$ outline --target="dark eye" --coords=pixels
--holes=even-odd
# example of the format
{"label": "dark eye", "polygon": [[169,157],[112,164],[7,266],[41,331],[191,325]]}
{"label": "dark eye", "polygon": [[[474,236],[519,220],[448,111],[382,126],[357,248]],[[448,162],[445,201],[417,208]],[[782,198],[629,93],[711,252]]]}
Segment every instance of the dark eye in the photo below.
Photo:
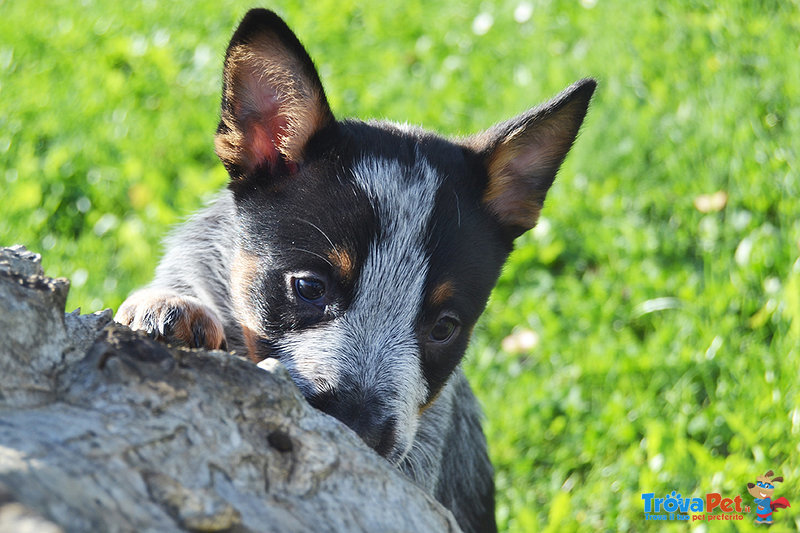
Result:
{"label": "dark eye", "polygon": [[294,278],[293,284],[295,292],[302,300],[315,305],[321,305],[325,295],[326,289],[324,282],[315,278]]}
{"label": "dark eye", "polygon": [[431,341],[439,343],[444,343],[450,340],[458,330],[460,325],[457,319],[449,315],[442,315],[437,321],[431,330],[429,336]]}

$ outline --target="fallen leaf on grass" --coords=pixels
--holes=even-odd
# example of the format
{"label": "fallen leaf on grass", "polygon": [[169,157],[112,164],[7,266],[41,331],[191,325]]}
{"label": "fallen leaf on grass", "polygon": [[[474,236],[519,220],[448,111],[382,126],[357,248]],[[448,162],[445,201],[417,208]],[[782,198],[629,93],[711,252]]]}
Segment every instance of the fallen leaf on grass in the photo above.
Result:
{"label": "fallen leaf on grass", "polygon": [[518,354],[532,351],[539,344],[539,335],[534,331],[527,329],[516,329],[513,333],[502,340],[501,346],[504,351],[511,354]]}
{"label": "fallen leaf on grass", "polygon": [[696,209],[703,213],[717,212],[722,210],[727,204],[728,196],[725,191],[718,191],[711,194],[703,194],[696,197],[693,202]]}

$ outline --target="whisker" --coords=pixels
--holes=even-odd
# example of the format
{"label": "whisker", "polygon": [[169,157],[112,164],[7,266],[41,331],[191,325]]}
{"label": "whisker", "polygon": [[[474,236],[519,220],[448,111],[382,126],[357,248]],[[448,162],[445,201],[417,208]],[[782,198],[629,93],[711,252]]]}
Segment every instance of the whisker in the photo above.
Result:
{"label": "whisker", "polygon": [[312,222],[305,219],[300,218],[296,218],[297,221],[303,222],[309,225],[318,231],[327,241],[330,245],[332,251],[337,255],[341,263],[341,257],[340,252],[336,246],[324,231]]}
{"label": "whisker", "polygon": [[334,245],[330,238],[328,236],[323,230],[313,223],[305,219],[300,218],[296,218],[297,221],[303,222],[311,226],[319,232],[328,242],[331,246],[332,247],[334,247]]}
{"label": "whisker", "polygon": [[460,229],[461,225],[461,216],[458,193],[454,190],[453,189],[453,193],[455,197],[456,202],[455,203],[457,210],[458,222],[458,226]]}
{"label": "whisker", "polygon": [[317,257],[323,260],[324,261],[333,268],[336,268],[330,260],[326,257],[318,253],[314,252],[313,251],[301,248],[294,248],[294,250],[307,253]]}

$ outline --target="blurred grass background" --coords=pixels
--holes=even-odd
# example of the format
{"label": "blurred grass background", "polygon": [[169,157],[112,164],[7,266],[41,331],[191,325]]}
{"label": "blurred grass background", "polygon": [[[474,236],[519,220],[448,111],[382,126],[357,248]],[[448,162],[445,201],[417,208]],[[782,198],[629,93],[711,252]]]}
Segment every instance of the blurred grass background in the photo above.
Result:
{"label": "blurred grass background", "polygon": [[[753,504],[745,485],[770,468],[786,478],[775,494],[800,501],[800,260],[800,4],[796,1],[712,1],[538,0],[379,3],[322,0],[271,4],[299,34],[318,66],[335,114],[413,122],[449,135],[475,132],[540,102],[582,76],[595,76],[601,83],[581,135],[550,195],[539,227],[521,238],[476,334],[465,366],[487,413],[486,429],[497,474],[499,525],[507,531],[633,531],[663,529],[644,521],[641,492],[702,496],[715,491]],[[232,30],[252,2],[11,1],[0,2],[0,244],[21,243],[43,254],[46,272],[73,280],[68,305],[89,312],[119,305],[127,293],[151,279],[165,232],[208,200],[227,178],[213,151],[223,53]],[[741,522],[666,525],[675,530],[752,530],[752,514]],[[792,508],[776,513],[776,529],[800,529],[800,514]]]}

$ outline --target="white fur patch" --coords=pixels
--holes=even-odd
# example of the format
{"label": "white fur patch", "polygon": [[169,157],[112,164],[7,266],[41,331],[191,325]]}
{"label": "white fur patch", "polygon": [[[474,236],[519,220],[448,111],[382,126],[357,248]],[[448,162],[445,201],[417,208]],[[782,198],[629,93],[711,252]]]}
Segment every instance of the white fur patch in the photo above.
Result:
{"label": "white fur patch", "polygon": [[420,365],[420,353],[415,326],[423,301],[423,292],[428,266],[425,242],[436,194],[440,181],[428,163],[419,156],[411,169],[391,161],[365,158],[353,171],[357,184],[365,191],[376,211],[380,227],[379,238],[372,244],[356,285],[355,297],[344,315],[328,323],[287,337],[280,343],[280,352],[293,354],[282,359],[304,393],[320,393],[344,380],[367,397],[378,397],[387,407],[386,415],[397,417],[397,447],[389,458],[398,463],[411,448],[419,421],[418,409],[427,397],[427,389]]}

